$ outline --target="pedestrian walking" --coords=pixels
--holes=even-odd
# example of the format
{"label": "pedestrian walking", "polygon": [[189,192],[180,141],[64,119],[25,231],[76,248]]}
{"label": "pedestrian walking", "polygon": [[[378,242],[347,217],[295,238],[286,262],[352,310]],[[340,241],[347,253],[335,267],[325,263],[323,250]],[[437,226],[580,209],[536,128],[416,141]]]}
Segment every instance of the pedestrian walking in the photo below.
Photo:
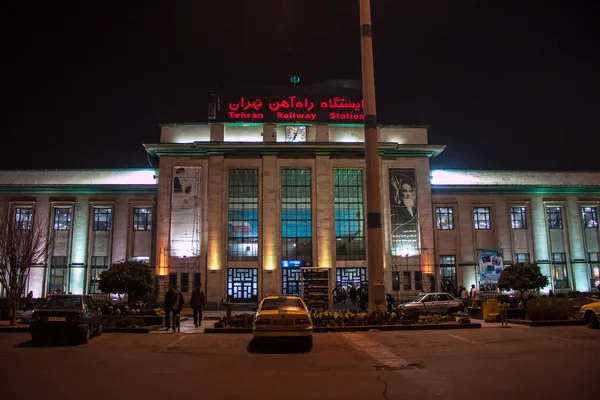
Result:
{"label": "pedestrian walking", "polygon": [[190,299],[190,304],[193,310],[194,323],[195,327],[200,327],[203,317],[203,309],[206,305],[206,297],[204,293],[200,287],[196,286],[192,292],[191,301]]}
{"label": "pedestrian walking", "polygon": [[165,319],[166,329],[164,330],[169,330],[171,325],[170,321],[170,317],[172,310],[174,302],[174,292],[172,287],[170,286],[168,290],[165,295],[164,307],[165,309]]}
{"label": "pedestrian walking", "polygon": [[173,332],[176,332],[176,328],[180,327],[180,318],[181,312],[183,308],[184,302],[183,294],[178,290],[178,286],[176,284],[173,288],[173,302],[172,307],[173,319],[172,326]]}

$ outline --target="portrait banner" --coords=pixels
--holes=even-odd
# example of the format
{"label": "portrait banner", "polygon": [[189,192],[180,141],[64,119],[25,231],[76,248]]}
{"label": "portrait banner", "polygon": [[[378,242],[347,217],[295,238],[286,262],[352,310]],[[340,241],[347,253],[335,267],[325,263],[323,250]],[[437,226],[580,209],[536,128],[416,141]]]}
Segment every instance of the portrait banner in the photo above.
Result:
{"label": "portrait banner", "polygon": [[180,257],[198,257],[200,254],[200,230],[201,214],[200,216],[201,171],[201,167],[175,167],[173,173],[171,208],[171,256]]}
{"label": "portrait banner", "polygon": [[478,253],[478,265],[479,285],[479,289],[483,291],[492,291],[497,289],[497,284],[504,267],[503,264],[503,249],[490,248],[488,249],[481,249]]}
{"label": "portrait banner", "polygon": [[416,174],[414,169],[395,169],[389,168],[389,191],[390,205],[391,227],[391,243],[392,255],[402,256],[419,254],[420,245],[419,234],[419,224],[418,211]]}

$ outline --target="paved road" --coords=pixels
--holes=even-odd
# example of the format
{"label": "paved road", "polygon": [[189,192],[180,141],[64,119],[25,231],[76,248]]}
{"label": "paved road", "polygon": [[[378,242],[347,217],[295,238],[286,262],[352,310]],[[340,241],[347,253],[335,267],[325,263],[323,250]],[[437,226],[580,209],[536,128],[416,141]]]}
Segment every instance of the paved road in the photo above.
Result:
{"label": "paved road", "polygon": [[303,354],[283,345],[271,346],[260,354],[248,346],[251,335],[151,334],[106,334],[83,346],[30,347],[27,334],[0,334],[0,380],[3,399],[66,399],[78,394],[87,400],[100,399],[247,399],[270,398],[301,399],[430,399],[438,397],[448,399],[525,399],[584,398],[599,393],[592,386],[600,348],[600,332],[578,327],[533,328],[513,327],[454,331],[386,332],[316,334],[314,352]]}

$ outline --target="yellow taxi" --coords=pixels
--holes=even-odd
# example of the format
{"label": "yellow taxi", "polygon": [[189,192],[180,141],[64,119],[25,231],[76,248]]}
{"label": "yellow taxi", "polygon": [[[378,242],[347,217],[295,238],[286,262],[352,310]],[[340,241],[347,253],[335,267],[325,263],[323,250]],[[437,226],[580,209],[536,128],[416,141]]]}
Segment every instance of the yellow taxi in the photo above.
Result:
{"label": "yellow taxi", "polygon": [[583,315],[588,327],[592,329],[598,329],[600,325],[599,323],[600,311],[600,302],[596,301],[595,302],[587,304],[581,307],[580,312]]}
{"label": "yellow taxi", "polygon": [[252,326],[253,332],[253,337],[256,341],[269,338],[274,339],[292,339],[300,341],[305,351],[311,351],[313,342],[313,323],[309,312],[304,302],[300,297],[294,296],[266,296],[257,307]]}

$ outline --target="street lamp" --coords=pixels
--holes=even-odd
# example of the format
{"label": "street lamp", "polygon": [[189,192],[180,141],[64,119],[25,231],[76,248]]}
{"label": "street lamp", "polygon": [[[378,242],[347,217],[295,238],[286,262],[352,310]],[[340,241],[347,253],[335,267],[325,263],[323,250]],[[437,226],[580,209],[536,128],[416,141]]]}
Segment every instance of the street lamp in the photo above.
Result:
{"label": "street lamp", "polygon": [[366,176],[367,224],[367,237],[368,249],[367,254],[369,306],[370,311],[385,311],[385,294],[383,262],[383,245],[382,241],[381,216],[380,175],[378,147],[378,138],[376,110],[373,54],[370,0],[359,0],[360,6],[362,77],[362,84],[364,104],[365,152]]}

